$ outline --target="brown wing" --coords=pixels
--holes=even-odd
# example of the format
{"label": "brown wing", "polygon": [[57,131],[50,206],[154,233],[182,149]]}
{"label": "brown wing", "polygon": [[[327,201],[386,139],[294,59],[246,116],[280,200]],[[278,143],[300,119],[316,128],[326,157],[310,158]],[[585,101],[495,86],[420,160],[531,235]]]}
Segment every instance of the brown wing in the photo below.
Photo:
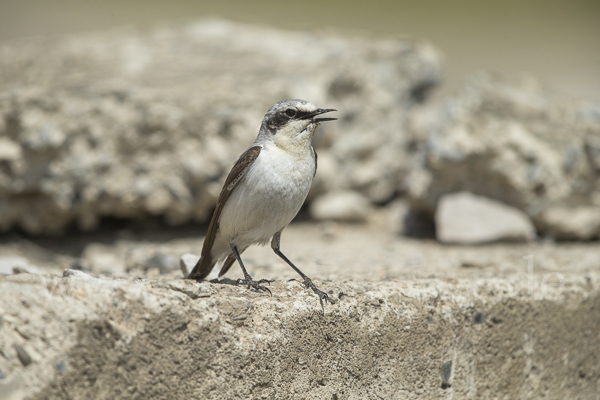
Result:
{"label": "brown wing", "polygon": [[243,177],[247,171],[247,169],[257,158],[262,148],[261,146],[252,146],[245,151],[238,159],[227,177],[219,197],[216,208],[211,219],[206,237],[203,246],[200,259],[187,278],[194,279],[203,279],[209,274],[217,260],[213,260],[211,256],[211,251],[218,228],[220,215],[229,196],[237,184]]}

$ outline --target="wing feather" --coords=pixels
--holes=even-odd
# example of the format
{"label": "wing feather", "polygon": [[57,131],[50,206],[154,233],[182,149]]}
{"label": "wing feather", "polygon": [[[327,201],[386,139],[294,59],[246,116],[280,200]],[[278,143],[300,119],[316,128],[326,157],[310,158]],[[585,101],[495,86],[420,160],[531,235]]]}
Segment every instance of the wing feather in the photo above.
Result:
{"label": "wing feather", "polygon": [[249,148],[239,157],[227,177],[219,197],[216,208],[211,219],[206,237],[204,241],[200,259],[187,278],[192,279],[203,279],[209,274],[217,260],[212,260],[211,252],[218,229],[220,216],[226,202],[233,190],[246,173],[249,166],[254,162],[261,152],[262,147],[258,145]]}
{"label": "wing feather", "polygon": [[314,147],[311,147],[312,151],[314,155],[315,169],[314,173],[313,178],[317,175],[316,174],[318,163],[317,161],[318,157],[316,150],[315,151]]}

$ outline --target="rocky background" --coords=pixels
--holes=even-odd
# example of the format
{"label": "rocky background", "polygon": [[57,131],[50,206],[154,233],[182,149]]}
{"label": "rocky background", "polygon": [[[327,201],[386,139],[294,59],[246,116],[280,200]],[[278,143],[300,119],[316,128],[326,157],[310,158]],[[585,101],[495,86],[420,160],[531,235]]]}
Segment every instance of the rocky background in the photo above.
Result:
{"label": "rocky background", "polygon": [[223,22],[199,23],[182,29],[163,29],[144,34],[133,32],[115,32],[71,37],[21,41],[3,46],[0,66],[2,159],[0,226],[4,231],[19,227],[29,233],[57,233],[74,223],[83,230],[94,229],[101,217],[138,218],[161,215],[170,225],[191,222],[207,223],[225,177],[238,155],[253,142],[265,111],[278,100],[297,97],[309,99],[315,104],[339,109],[339,123],[322,127],[317,142],[320,166],[312,197],[332,191],[352,190],[357,194],[350,200],[384,203],[393,199],[410,167],[408,152],[410,138],[406,126],[408,113],[440,78],[439,54],[428,46],[413,42],[371,42],[236,26]]}
{"label": "rocky background", "polygon": [[[472,78],[459,94],[434,111],[434,116],[421,118],[414,129],[419,138],[420,147],[407,182],[407,192],[415,206],[434,215],[445,196],[458,191],[468,191],[510,206],[522,212],[531,220],[540,236],[558,239],[581,240],[598,239],[600,235],[600,106],[554,93],[539,83],[530,79],[515,80],[489,75],[481,75]],[[445,220],[443,211],[438,221],[442,224]]]}
{"label": "rocky background", "polygon": [[[465,190],[520,210],[523,224],[532,223],[538,236],[560,239],[598,239],[600,232],[600,106],[554,93],[532,80],[515,80],[484,74],[472,78],[458,94],[441,105],[423,111],[422,103],[441,78],[440,56],[431,46],[418,42],[349,40],[330,36],[283,32],[210,21],[176,29],[160,29],[144,33],[126,31],[16,41],[2,45],[0,63],[0,230],[21,229],[30,234],[59,233],[73,225],[82,230],[94,229],[104,217],[135,219],[160,216],[170,225],[208,222],[223,180],[235,158],[253,141],[265,110],[278,100],[299,96],[322,106],[338,108],[339,122],[321,127],[315,143],[319,154],[319,172],[309,199],[311,216],[318,219],[365,220],[371,208],[388,204],[399,198],[410,199],[410,212],[433,216],[444,196]],[[435,225],[447,223],[441,214]],[[513,237],[534,237],[523,232]]]}
{"label": "rocky background", "polygon": [[[74,35],[13,40],[0,46],[0,275],[0,398],[303,398],[442,398],[593,397],[600,389],[599,350],[600,186],[600,106],[555,92],[533,78],[506,77],[488,73],[473,75],[459,92],[437,104],[428,97],[443,78],[441,56],[433,46],[417,40],[377,40],[278,30],[216,21],[144,30],[125,29]],[[282,249],[338,301],[322,312],[316,298],[288,279],[295,275],[266,248],[248,250],[248,264],[254,276],[272,279],[273,299],[233,285],[238,270],[220,282],[192,283],[181,279],[190,253],[199,253],[203,233],[224,180],[235,158],[254,141],[263,115],[274,102],[289,98],[304,98],[322,107],[337,108],[339,121],[321,126],[315,139],[320,166],[301,218],[309,222],[291,226],[284,235]]]}

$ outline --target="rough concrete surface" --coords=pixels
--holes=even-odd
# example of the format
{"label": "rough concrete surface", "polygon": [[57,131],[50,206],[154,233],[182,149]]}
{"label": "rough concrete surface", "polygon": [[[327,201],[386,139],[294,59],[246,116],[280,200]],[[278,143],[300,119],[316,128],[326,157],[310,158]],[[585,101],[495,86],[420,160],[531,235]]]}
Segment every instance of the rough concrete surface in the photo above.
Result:
{"label": "rough concrete surface", "polygon": [[[295,224],[283,234],[282,250],[338,302],[321,310],[317,297],[302,288],[293,272],[266,247],[249,249],[244,255],[253,277],[275,279],[270,286],[273,297],[232,284],[241,274],[237,267],[220,283],[181,280],[178,271],[152,277],[153,272],[127,265],[130,274],[101,274],[60,269],[72,261],[66,242],[54,261],[37,265],[54,274],[22,274],[0,277],[0,373],[0,392],[2,399],[125,399],[144,398],[389,399],[422,398],[508,399],[535,398],[560,399],[597,399],[600,391],[600,250],[594,245],[538,243],[517,245],[443,246],[431,241],[406,240],[365,225]],[[177,255],[200,248],[199,237],[180,237],[158,244],[149,237],[121,234],[105,245],[107,253],[136,252],[151,257],[154,251]],[[30,244],[15,238],[1,247],[2,255],[23,254],[23,249],[48,246],[47,241]]]}

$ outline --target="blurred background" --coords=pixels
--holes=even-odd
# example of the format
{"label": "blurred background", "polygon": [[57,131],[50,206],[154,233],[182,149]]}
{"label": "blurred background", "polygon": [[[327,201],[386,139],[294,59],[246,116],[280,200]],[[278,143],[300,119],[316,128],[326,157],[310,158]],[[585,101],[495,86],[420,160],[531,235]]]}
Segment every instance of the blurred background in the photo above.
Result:
{"label": "blurred background", "polygon": [[130,24],[141,27],[149,27],[164,21],[186,22],[200,18],[216,17],[289,29],[328,31],[364,36],[387,37],[413,37],[430,40],[445,56],[444,81],[436,95],[440,96],[455,90],[465,76],[473,71],[488,70],[507,74],[530,73],[559,90],[600,102],[600,2],[596,0],[535,0],[525,1],[511,0],[499,2],[469,0],[443,1],[323,1],[307,0],[300,3],[261,0],[252,2],[238,1],[190,1],[184,0],[160,1],[156,0],[134,1],[107,0],[103,1],[81,1],[73,0],[35,1],[3,0],[0,5],[0,40],[19,37],[77,32],[110,28]]}

